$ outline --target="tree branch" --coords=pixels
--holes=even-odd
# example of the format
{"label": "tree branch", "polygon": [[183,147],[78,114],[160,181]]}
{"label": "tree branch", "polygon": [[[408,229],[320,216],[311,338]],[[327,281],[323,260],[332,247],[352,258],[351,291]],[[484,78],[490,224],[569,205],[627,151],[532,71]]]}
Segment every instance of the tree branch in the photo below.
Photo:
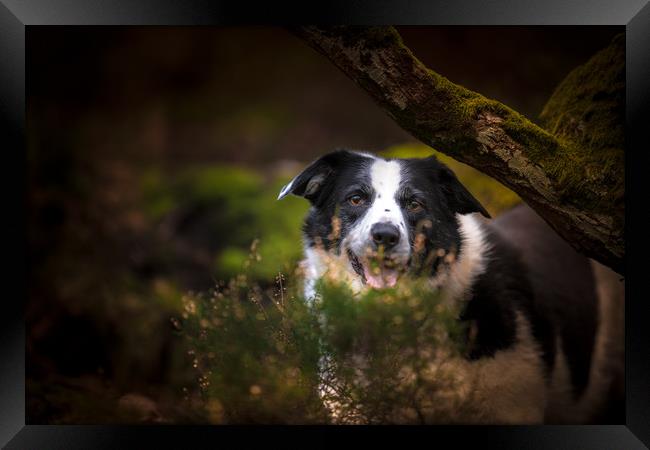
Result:
{"label": "tree branch", "polygon": [[396,30],[391,27],[334,27],[330,28],[303,27],[291,30],[329,59],[371,96],[401,127],[426,144],[493,177],[516,192],[566,240],[582,253],[599,261],[622,274],[624,254],[623,216],[622,199],[612,194],[611,181],[591,175],[585,162],[589,157],[588,151],[568,139],[558,138],[534,124],[512,109],[453,83],[428,68],[416,58],[402,42]]}

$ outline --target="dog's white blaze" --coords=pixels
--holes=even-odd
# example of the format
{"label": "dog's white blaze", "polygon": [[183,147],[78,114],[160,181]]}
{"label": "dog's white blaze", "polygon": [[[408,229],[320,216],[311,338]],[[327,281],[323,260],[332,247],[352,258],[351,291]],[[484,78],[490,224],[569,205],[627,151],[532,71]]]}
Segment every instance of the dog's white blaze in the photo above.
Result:
{"label": "dog's white blaze", "polygon": [[355,227],[351,229],[344,242],[357,254],[362,256],[370,242],[370,233],[372,226],[378,223],[391,223],[400,229],[400,241],[394,250],[395,254],[400,254],[407,258],[410,251],[409,241],[407,229],[402,211],[396,197],[401,181],[401,164],[397,161],[388,161],[376,158],[370,169],[371,185],[374,191],[373,202],[364,216]]}
{"label": "dog's white blaze", "polygon": [[366,216],[367,220],[371,226],[379,222],[388,222],[400,227],[400,231],[404,229],[404,218],[396,199],[396,194],[400,186],[401,178],[401,167],[399,162],[395,161],[376,160],[373,164],[370,171],[371,179],[371,184],[375,192],[375,198]]}

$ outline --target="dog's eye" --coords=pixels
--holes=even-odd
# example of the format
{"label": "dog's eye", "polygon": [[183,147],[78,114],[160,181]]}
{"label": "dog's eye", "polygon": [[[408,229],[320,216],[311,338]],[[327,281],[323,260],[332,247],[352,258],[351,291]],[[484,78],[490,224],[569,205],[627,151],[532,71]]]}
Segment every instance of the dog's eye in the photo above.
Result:
{"label": "dog's eye", "polygon": [[364,204],[365,203],[365,199],[360,195],[356,194],[348,198],[348,202],[353,206],[359,206]]}
{"label": "dog's eye", "polygon": [[409,212],[418,212],[422,210],[423,208],[422,204],[418,201],[414,199],[412,199],[407,202],[407,208]]}

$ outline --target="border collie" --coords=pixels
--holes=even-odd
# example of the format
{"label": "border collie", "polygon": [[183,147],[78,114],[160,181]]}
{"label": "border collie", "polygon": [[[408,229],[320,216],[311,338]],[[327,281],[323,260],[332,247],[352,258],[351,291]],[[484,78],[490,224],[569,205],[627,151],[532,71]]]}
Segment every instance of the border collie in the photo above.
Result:
{"label": "border collie", "polygon": [[[419,159],[386,159],[367,153],[339,149],[313,162],[281,190],[278,200],[290,194],[304,197],[312,204],[304,224],[305,257],[305,297],[314,298],[316,281],[328,270],[327,257],[342,260],[346,278],[354,290],[394,286],[404,273],[417,271],[430,279],[432,288],[461,307],[460,319],[472,325],[472,346],[459,370],[468,370],[481,380],[477,401],[483,406],[480,416],[453,418],[462,423],[622,423],[623,395],[623,283],[615,273],[577,253],[528,207],[520,205],[489,222],[489,213],[458,180],[453,172],[434,157]],[[380,268],[372,264],[379,258]]]}

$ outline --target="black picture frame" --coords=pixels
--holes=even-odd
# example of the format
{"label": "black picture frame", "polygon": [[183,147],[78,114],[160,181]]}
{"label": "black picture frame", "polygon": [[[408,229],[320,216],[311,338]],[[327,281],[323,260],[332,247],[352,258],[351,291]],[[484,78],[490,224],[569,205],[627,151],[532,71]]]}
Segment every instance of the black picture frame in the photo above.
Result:
{"label": "black picture frame", "polygon": [[[235,438],[242,447],[252,438],[268,440],[299,436],[305,445],[338,441],[360,434],[381,439],[383,443],[405,444],[406,439],[425,439],[432,444],[442,439],[454,446],[471,444],[498,448],[557,449],[641,449],[650,446],[650,350],[647,325],[648,315],[643,314],[645,298],[643,259],[649,254],[647,202],[642,192],[650,143],[644,120],[650,108],[650,6],[646,0],[591,1],[587,0],[505,0],[485,1],[477,0],[388,2],[384,0],[330,1],[317,6],[307,1],[300,5],[196,0],[174,1],[166,0],[111,1],[101,0],[0,0],[0,117],[2,121],[2,155],[9,158],[4,165],[3,177],[5,241],[5,278],[16,293],[6,291],[0,311],[0,441],[7,449],[110,448],[191,448],[224,444],[226,438]],[[26,256],[26,171],[25,40],[27,26],[38,25],[216,25],[239,24],[328,23],[442,25],[626,25],[626,131],[626,421],[624,425],[589,426],[487,427],[296,427],[288,431],[281,427],[256,427],[254,434],[246,427],[176,426],[77,426],[25,425],[25,343],[24,312],[29,262]]]}

